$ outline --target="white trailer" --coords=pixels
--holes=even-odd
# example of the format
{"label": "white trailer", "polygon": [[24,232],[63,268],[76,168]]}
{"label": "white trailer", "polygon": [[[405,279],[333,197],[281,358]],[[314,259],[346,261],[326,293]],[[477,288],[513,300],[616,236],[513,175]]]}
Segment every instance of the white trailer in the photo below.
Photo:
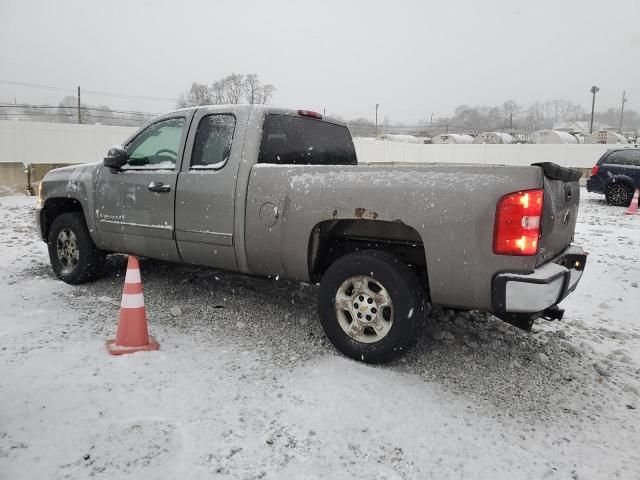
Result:
{"label": "white trailer", "polygon": [[515,142],[513,136],[507,133],[497,132],[483,132],[476,136],[473,142],[475,144],[510,144]]}
{"label": "white trailer", "polygon": [[433,137],[432,144],[469,144],[473,143],[473,137],[469,135],[461,134],[441,134]]}
{"label": "white trailer", "polygon": [[555,130],[547,129],[542,129],[534,132],[533,136],[535,144],[578,144],[579,142],[578,137],[575,135],[567,132]]}
{"label": "white trailer", "polygon": [[594,132],[585,138],[585,143],[590,144],[626,144],[628,143],[627,139],[623,136],[613,131],[602,130],[600,131]]}

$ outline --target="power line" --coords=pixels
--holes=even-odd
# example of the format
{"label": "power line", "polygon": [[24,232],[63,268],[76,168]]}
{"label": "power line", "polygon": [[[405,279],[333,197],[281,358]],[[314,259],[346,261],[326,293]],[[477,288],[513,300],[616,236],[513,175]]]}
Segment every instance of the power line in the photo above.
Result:
{"label": "power line", "polygon": [[[95,95],[99,95],[113,97],[136,99],[141,99],[159,101],[169,101],[174,102],[178,100],[174,98],[143,96],[142,96],[100,91],[88,90],[83,90],[83,92]],[[75,92],[75,89],[54,86],[7,80],[0,80],[0,83],[5,84],[35,88],[71,92]]]}
{"label": "power line", "polygon": [[138,96],[134,95],[120,94],[108,92],[104,92],[88,90],[84,90],[85,93],[114,97],[125,98],[138,99],[142,99],[160,101],[168,101],[175,102],[179,99],[171,98],[160,97]]}
{"label": "power line", "polygon": [[[45,112],[25,112],[21,113],[17,112],[0,112],[0,117],[3,116],[49,116],[53,118],[58,117],[63,117],[74,118],[77,116],[75,114],[65,113],[54,114]],[[93,119],[108,119],[113,121],[126,122],[146,122],[142,119],[131,119],[116,117],[97,115],[89,114],[88,118]]]}
{"label": "power line", "polygon": [[[40,109],[72,109],[76,110],[78,108],[75,106],[63,106],[41,105],[19,104],[0,104],[0,108],[17,108]],[[149,116],[154,116],[161,115],[161,113],[132,111],[114,110],[109,108],[105,108],[82,106],[81,108],[85,110],[126,114],[144,115]]]}
{"label": "power line", "polygon": [[44,85],[34,84],[24,82],[20,82],[5,80],[0,80],[0,83],[12,85],[23,86],[45,89],[64,91],[74,91],[73,89],[57,87]]}

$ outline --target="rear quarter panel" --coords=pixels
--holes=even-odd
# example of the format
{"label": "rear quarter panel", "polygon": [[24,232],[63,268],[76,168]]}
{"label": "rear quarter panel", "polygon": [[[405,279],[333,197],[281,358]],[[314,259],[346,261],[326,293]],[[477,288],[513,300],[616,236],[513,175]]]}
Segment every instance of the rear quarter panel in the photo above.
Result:
{"label": "rear quarter panel", "polygon": [[[313,227],[322,221],[336,219],[364,219],[404,223],[417,231],[424,243],[431,298],[434,303],[453,307],[491,309],[491,280],[494,273],[504,270],[528,272],[535,268],[535,257],[496,256],[492,253],[493,233],[496,203],[504,194],[523,189],[540,188],[544,177],[540,168],[534,167],[459,165],[361,165],[352,167],[318,166],[286,166],[261,164],[253,166],[250,175],[246,201],[245,246],[249,271],[256,274],[275,275],[308,282],[308,244]],[[278,218],[273,225],[269,225],[273,207],[278,209]]]}

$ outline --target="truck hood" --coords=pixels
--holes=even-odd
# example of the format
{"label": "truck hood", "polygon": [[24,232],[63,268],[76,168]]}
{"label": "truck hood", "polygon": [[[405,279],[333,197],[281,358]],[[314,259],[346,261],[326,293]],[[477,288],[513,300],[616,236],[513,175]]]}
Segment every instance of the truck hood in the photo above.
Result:
{"label": "truck hood", "polygon": [[46,174],[42,180],[41,185],[41,192],[43,199],[60,196],[80,199],[86,199],[87,191],[92,191],[97,172],[102,166],[102,162],[96,162],[98,163],[82,164],[53,169]]}
{"label": "truck hood", "polygon": [[102,162],[94,162],[96,163],[91,163],[68,166],[54,169],[50,171],[44,176],[42,180],[44,183],[55,182],[75,182],[87,178],[86,176],[92,176],[96,174],[98,169],[102,167]]}

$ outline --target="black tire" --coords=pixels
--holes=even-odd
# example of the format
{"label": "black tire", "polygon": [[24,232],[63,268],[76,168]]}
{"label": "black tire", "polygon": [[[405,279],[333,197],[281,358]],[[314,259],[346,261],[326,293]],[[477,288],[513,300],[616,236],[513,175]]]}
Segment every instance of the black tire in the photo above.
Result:
{"label": "black tire", "polygon": [[[96,279],[100,276],[105,258],[105,253],[97,249],[91,238],[85,222],[84,216],[77,212],[63,214],[55,218],[49,231],[47,242],[51,266],[57,277],[69,284],[77,284]],[[66,256],[72,251],[76,258],[72,261],[68,260]],[[67,238],[75,238],[75,242],[65,245]],[[59,246],[65,251],[61,258],[58,253]],[[64,232],[63,237],[60,232]]]}
{"label": "black tire", "polygon": [[630,205],[634,192],[634,188],[626,183],[620,182],[614,182],[607,186],[605,193],[607,203],[614,206],[622,206],[627,207]]}
{"label": "black tire", "polygon": [[[374,250],[367,250],[348,254],[340,258],[331,265],[322,278],[318,298],[318,310],[321,323],[327,336],[336,348],[348,357],[368,363],[379,363],[386,362],[403,354],[418,338],[426,319],[426,293],[417,276],[406,264],[396,257],[385,252]],[[391,299],[393,320],[385,336],[371,343],[360,341],[349,335],[341,325],[345,318],[355,320],[351,314],[347,315],[336,307],[336,296],[339,289],[343,290],[343,284],[348,284],[349,279],[365,275],[382,285]],[[373,338],[378,338],[373,327],[364,327],[373,333]],[[355,289],[352,292],[352,302],[357,301]],[[374,284],[367,284],[373,288]]]}

